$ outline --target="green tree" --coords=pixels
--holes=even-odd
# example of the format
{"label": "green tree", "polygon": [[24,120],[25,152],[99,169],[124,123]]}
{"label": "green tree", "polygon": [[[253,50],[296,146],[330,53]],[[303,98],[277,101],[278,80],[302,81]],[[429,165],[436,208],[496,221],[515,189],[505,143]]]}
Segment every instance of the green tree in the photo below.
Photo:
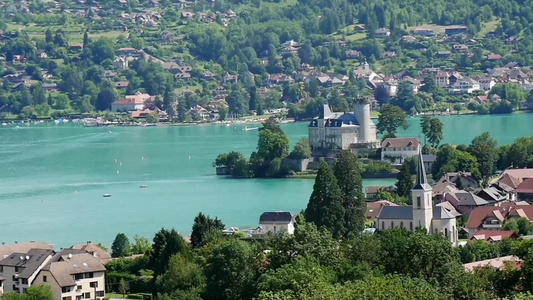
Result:
{"label": "green tree", "polygon": [[184,290],[184,291],[196,289],[204,290],[205,286],[205,277],[200,266],[179,254],[171,256],[167,271],[162,276],[158,277],[156,284],[160,293],[171,293],[177,290]]}
{"label": "green tree", "polygon": [[434,178],[441,178],[445,173],[461,171],[467,172],[471,172],[475,178],[481,178],[481,174],[479,170],[479,165],[476,158],[469,153],[464,151],[459,150],[448,144],[444,144],[440,149],[436,157],[436,159],[432,167],[432,174]]}
{"label": "green tree", "polygon": [[59,109],[69,109],[70,107],[70,100],[68,96],[64,94],[60,94],[55,97],[55,99],[54,108]]}
{"label": "green tree", "polygon": [[146,122],[149,123],[153,123],[151,124],[159,122],[159,118],[157,114],[153,113],[146,115]]}
{"label": "green tree", "polygon": [[471,145],[468,148],[468,152],[474,156],[477,160],[479,164],[479,169],[483,177],[486,178],[492,175],[496,170],[496,165],[498,161],[498,156],[497,141],[493,138],[491,136],[489,132],[484,132],[479,136],[475,137],[472,141]]}
{"label": "green tree", "polygon": [[290,154],[290,158],[297,159],[306,159],[311,157],[312,153],[312,151],[307,138],[302,138],[298,140],[298,141],[294,146],[293,150]]}
{"label": "green tree", "polygon": [[409,126],[406,120],[406,114],[400,107],[388,104],[382,107],[378,119],[378,123],[376,126],[379,133],[386,133],[389,137],[394,137],[398,129],[399,126],[406,130]]}
{"label": "green tree", "polygon": [[132,246],[131,244],[131,253],[134,254],[144,254],[151,250],[151,245],[149,240],[145,237],[144,237],[136,235],[134,237],[134,242]]}
{"label": "green tree", "polygon": [[269,129],[260,130],[259,134],[258,147],[257,145],[258,152],[257,150],[258,155],[266,161],[270,161],[276,158],[282,158],[287,156],[289,152],[289,140],[286,134],[282,133],[276,133]]}
{"label": "green tree", "polygon": [[343,203],[342,194],[338,184],[337,180],[328,164],[326,162],[322,161],[316,177],[311,196],[305,212],[305,217],[308,221],[313,222],[318,228],[323,227],[329,230],[335,238],[339,238],[345,235],[346,231],[344,217],[345,219],[345,210],[342,204]]}
{"label": "green tree", "polygon": [[517,220],[518,232],[518,234],[523,235],[528,235],[531,233],[532,229],[529,220],[526,218],[522,217]]}
{"label": "green tree", "polygon": [[420,124],[422,132],[423,133],[425,137],[425,141],[424,144],[427,144],[427,138],[429,134],[430,130],[431,122],[431,118],[429,115],[425,115],[423,116],[422,116]]}
{"label": "green tree", "polygon": [[363,190],[363,186],[361,174],[361,167],[356,155],[349,151],[340,151],[337,156],[337,160],[334,167],[334,175],[336,178],[341,192],[342,200],[342,204],[345,214],[344,218],[346,234],[348,236],[360,233],[364,228],[366,208],[366,199]]}
{"label": "green tree", "polygon": [[45,33],[45,42],[48,43],[52,43],[53,41],[53,35],[51,30],[49,29],[51,28],[47,28],[46,32]]}
{"label": "green tree", "polygon": [[116,99],[115,94],[112,90],[108,89],[102,89],[98,94],[96,100],[95,109],[100,111],[109,110],[111,109],[111,105]]}
{"label": "green tree", "polygon": [[254,284],[257,278],[258,252],[251,244],[241,240],[235,239],[228,239],[215,246],[212,252],[208,257],[206,262],[206,266],[204,270],[207,284],[206,293],[208,299],[252,299],[254,292]]}
{"label": "green tree", "polygon": [[216,218],[212,219],[211,217],[207,216],[200,212],[195,218],[190,238],[191,242],[192,249],[197,248],[204,246],[207,241],[207,237],[212,231],[216,231],[221,232],[225,227],[221,220]]}
{"label": "green tree", "polygon": [[164,273],[167,269],[170,258],[175,254],[179,254],[188,259],[191,257],[190,249],[183,239],[183,238],[175,229],[167,230],[163,228],[155,236],[153,240],[152,249],[150,260],[150,263],[154,272],[154,278]]}
{"label": "green tree", "polygon": [[408,164],[404,163],[401,168],[397,178],[396,187],[398,196],[403,197],[410,197],[411,193],[411,189],[413,188],[414,184],[411,172]]}
{"label": "green tree", "polygon": [[130,253],[130,244],[129,240],[125,234],[123,233],[118,233],[114,240],[111,248],[112,250],[112,257],[119,257],[128,256]]}
{"label": "green tree", "polygon": [[513,218],[506,221],[505,222],[503,228],[503,230],[508,231],[512,231],[516,233],[517,235],[519,232],[519,228],[517,222],[515,218]]}
{"label": "green tree", "polygon": [[437,147],[440,142],[443,138],[443,124],[438,118],[434,118],[430,120],[430,122],[429,131],[427,136],[429,143],[433,145],[431,146]]}
{"label": "green tree", "polygon": [[127,286],[125,281],[124,278],[121,278],[119,284],[119,289],[120,293],[124,296],[126,294],[127,290]]}

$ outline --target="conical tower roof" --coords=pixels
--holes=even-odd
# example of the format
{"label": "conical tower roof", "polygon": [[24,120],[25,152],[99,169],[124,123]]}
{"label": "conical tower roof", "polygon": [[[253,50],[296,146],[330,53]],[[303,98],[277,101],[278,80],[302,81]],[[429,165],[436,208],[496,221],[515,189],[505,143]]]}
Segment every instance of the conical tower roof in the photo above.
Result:
{"label": "conical tower roof", "polygon": [[424,165],[423,158],[421,150],[419,150],[418,156],[417,177],[415,187],[414,185],[413,190],[424,190],[426,191],[431,190],[431,186],[427,183],[427,179]]}

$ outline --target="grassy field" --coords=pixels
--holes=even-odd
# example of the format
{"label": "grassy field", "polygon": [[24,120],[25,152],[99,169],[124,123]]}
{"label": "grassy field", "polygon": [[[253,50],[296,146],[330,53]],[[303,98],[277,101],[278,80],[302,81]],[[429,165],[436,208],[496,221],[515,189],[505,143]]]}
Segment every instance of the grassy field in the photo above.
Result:
{"label": "grassy field", "polygon": [[357,24],[353,24],[355,25],[350,25],[346,27],[341,30],[341,33],[337,33],[331,34],[332,37],[336,39],[341,39],[345,34],[347,42],[348,41],[354,41],[361,40],[366,38],[366,33],[358,33],[354,32],[354,29]]}
{"label": "grassy field", "polygon": [[500,21],[495,19],[496,20],[490,21],[492,22],[483,23],[480,32],[475,36],[479,38],[481,37],[485,37],[488,32],[496,30],[497,26],[500,24]]}
{"label": "grassy field", "polygon": [[178,88],[175,91],[178,95],[182,93],[185,89],[189,89],[193,91],[198,90],[202,91],[202,89],[203,89],[201,84],[196,84],[198,85],[191,85]]}

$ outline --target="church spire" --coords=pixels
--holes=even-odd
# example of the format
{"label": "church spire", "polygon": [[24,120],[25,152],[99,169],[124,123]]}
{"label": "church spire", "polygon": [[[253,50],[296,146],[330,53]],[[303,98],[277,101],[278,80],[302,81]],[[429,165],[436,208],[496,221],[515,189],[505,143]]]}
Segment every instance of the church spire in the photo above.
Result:
{"label": "church spire", "polygon": [[417,177],[415,187],[414,185],[413,190],[431,190],[431,188],[427,182],[427,179],[424,165],[423,158],[421,150],[419,150],[418,156]]}

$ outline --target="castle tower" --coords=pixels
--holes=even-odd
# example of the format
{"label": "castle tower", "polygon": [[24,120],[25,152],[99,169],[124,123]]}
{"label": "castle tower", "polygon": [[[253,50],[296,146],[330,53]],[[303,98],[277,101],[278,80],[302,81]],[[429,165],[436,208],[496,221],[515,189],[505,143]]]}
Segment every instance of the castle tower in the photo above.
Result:
{"label": "castle tower", "polygon": [[359,130],[358,139],[358,143],[367,143],[373,141],[371,134],[371,129],[370,106],[370,100],[366,97],[358,97],[354,102],[354,114],[360,126]]}
{"label": "castle tower", "polygon": [[425,228],[429,232],[431,232],[431,227],[433,215],[432,189],[427,182],[426,174],[423,160],[421,151],[419,151],[418,158],[417,177],[415,186],[411,189],[412,196],[413,218],[414,228],[418,227]]}

